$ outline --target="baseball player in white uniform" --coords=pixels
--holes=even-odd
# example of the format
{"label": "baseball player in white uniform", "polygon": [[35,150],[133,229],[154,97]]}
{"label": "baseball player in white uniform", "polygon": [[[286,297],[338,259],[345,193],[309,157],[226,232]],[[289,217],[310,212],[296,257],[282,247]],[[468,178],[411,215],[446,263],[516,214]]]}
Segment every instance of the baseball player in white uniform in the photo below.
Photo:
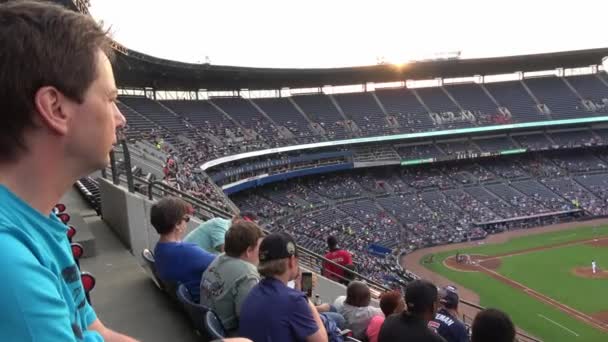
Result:
{"label": "baseball player in white uniform", "polygon": [[595,260],[592,260],[591,267],[592,265],[592,273],[595,274],[596,274],[597,266]]}

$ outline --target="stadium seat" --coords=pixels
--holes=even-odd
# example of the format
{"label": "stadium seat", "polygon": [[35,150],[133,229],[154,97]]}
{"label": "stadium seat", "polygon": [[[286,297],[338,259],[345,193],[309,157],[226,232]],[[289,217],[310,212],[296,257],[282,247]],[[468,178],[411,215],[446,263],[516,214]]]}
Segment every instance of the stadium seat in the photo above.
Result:
{"label": "stadium seat", "polygon": [[89,304],[91,304],[90,293],[93,289],[95,287],[96,281],[95,277],[91,274],[87,272],[81,272],[81,282],[82,282],[86,297]]}
{"label": "stadium seat", "polygon": [[177,290],[177,299],[183,306],[195,327],[200,333],[204,333],[205,329],[206,322],[205,314],[210,310],[203,305],[199,304],[194,301],[185,285],[180,284]]}
{"label": "stadium seat", "polygon": [[221,339],[225,337],[225,330],[221,322],[217,316],[216,313],[211,310],[208,310],[205,315],[204,320],[204,324],[207,331],[213,339]]}
{"label": "stadium seat", "polygon": [[71,243],[71,248],[74,259],[79,268],[80,267],[79,263],[79,259],[81,258],[84,253],[84,249],[82,245],[78,243]]}
{"label": "stadium seat", "polygon": [[59,203],[53,208],[55,209],[57,213],[62,213],[66,210],[66,206],[64,204],[60,203]]}
{"label": "stadium seat", "polygon": [[70,215],[66,213],[60,213],[56,216],[65,224],[67,224],[70,220]]}
{"label": "stadium seat", "polygon": [[[142,252],[142,256],[151,272],[153,276],[153,280],[159,289],[169,292],[165,285],[166,282],[162,281],[158,275],[155,265],[155,260],[153,252],[146,248]],[[171,288],[175,288],[175,286],[171,286]],[[174,291],[171,292],[174,293]]]}
{"label": "stadium seat", "polygon": [[73,237],[75,236],[77,232],[75,228],[75,227],[70,225],[67,231],[67,236],[69,241],[72,242]]}

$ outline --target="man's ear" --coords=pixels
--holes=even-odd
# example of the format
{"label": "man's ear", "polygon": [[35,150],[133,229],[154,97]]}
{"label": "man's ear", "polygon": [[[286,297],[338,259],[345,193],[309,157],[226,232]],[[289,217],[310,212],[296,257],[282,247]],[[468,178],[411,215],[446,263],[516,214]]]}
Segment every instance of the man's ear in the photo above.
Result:
{"label": "man's ear", "polygon": [[67,134],[69,122],[69,116],[66,112],[65,103],[67,99],[59,90],[51,86],[40,87],[36,93],[34,98],[34,102],[36,110],[42,123],[55,133],[61,135]]}

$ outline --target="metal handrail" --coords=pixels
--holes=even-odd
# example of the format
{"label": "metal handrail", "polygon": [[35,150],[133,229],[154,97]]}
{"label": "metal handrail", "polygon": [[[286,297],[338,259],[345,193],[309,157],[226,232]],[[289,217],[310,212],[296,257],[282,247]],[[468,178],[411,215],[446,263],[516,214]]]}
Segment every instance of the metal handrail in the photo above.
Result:
{"label": "metal handrail", "polygon": [[153,201],[153,189],[155,186],[162,191],[171,192],[180,196],[187,199],[197,206],[213,215],[228,219],[235,215],[234,214],[218,208],[211,206],[203,201],[183,191],[177,189],[161,181],[153,181],[148,184],[148,198]]}

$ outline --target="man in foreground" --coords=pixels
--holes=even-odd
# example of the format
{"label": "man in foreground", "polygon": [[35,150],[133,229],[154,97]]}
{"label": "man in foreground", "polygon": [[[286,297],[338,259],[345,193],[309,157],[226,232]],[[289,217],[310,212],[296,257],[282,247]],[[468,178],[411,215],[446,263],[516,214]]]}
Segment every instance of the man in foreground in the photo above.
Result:
{"label": "man in foreground", "polygon": [[108,37],[93,19],[46,2],[14,1],[0,4],[0,45],[2,49],[0,57],[0,146],[0,267],[4,279],[0,283],[0,341],[134,341],[105,327],[87,302],[66,234],[67,229],[52,212],[53,207],[76,180],[108,165],[110,151],[116,140],[116,129],[124,126],[125,120],[115,104],[117,93],[110,60],[112,54]]}

